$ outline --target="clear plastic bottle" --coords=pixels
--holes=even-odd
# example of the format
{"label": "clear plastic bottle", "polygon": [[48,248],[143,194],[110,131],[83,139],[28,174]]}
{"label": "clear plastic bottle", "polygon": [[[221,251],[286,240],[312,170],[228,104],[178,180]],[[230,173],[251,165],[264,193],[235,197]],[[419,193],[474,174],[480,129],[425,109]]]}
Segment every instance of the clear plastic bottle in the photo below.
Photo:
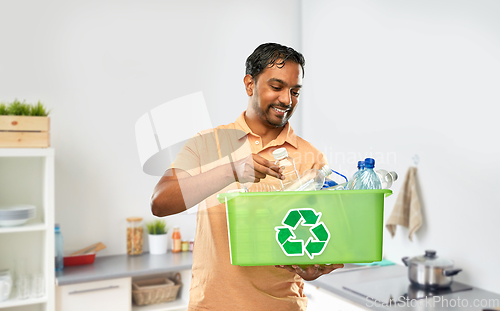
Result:
{"label": "clear plastic bottle", "polygon": [[342,184],[338,184],[334,186],[327,188],[322,189],[324,190],[347,190],[347,188],[345,188],[347,185],[347,183],[340,183]]}
{"label": "clear plastic bottle", "polygon": [[336,186],[339,184],[332,179],[328,178],[332,175],[333,171],[328,165],[326,165],[322,168],[324,175],[325,173],[325,180],[321,189],[325,189],[331,187]]}
{"label": "clear plastic bottle", "polygon": [[381,185],[382,189],[389,189],[398,178],[398,174],[394,171],[388,172],[386,170],[380,169],[376,169],[378,170],[374,170],[381,182]]}
{"label": "clear plastic bottle", "polygon": [[366,158],[364,162],[365,162],[365,168],[357,177],[353,184],[353,190],[376,189],[382,189],[381,182],[379,178],[373,169],[375,165],[375,160],[371,158]]}
{"label": "clear plastic bottle", "polygon": [[325,182],[325,178],[331,174],[332,172],[328,165],[324,165],[321,169],[310,169],[304,172],[304,173],[297,182],[291,184],[283,190],[287,191],[313,191],[320,190],[323,186]]}
{"label": "clear plastic bottle", "polygon": [[280,180],[282,191],[286,188],[291,184],[296,183],[298,180],[300,183],[299,175],[296,169],[295,163],[293,158],[289,157],[286,148],[280,148],[273,151],[273,156],[275,160],[275,164],[283,170],[282,174],[286,177],[284,180]]}
{"label": "clear plastic bottle", "polygon": [[364,161],[358,161],[358,166],[357,164],[358,171],[355,172],[352,177],[349,181],[345,187],[345,190],[351,190],[353,189],[353,185],[358,176],[364,169],[364,165],[365,165]]}
{"label": "clear plastic bottle", "polygon": [[64,266],[63,253],[63,238],[62,234],[60,230],[60,226],[59,224],[55,224],[55,271],[62,271]]}

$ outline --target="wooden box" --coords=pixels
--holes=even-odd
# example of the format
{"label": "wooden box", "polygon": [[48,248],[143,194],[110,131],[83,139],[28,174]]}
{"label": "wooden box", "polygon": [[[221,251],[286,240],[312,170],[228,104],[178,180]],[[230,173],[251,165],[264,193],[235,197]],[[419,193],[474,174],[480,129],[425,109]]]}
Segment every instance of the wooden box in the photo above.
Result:
{"label": "wooden box", "polygon": [[50,138],[49,134],[50,126],[50,117],[30,116],[17,116],[7,115],[5,116],[0,116],[0,148],[46,148],[50,146]]}

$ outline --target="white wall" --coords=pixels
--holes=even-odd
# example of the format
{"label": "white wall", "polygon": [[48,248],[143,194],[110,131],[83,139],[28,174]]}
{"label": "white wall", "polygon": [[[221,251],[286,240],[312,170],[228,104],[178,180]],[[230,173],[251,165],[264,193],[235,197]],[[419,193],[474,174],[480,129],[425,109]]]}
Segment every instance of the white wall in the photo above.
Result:
{"label": "white wall", "polygon": [[463,271],[455,279],[492,291],[500,292],[498,259],[500,255],[498,221],[500,217],[499,175],[500,171],[498,135],[499,125],[495,107],[500,103],[500,18],[500,2],[493,0],[467,1],[432,1],[347,0],[329,1],[312,0],[302,2],[303,19],[302,46],[307,62],[303,102],[303,135],[326,153],[332,166],[350,174],[354,173],[356,161],[370,155],[376,159],[378,167],[398,171],[402,179],[393,187],[394,195],[386,200],[386,220],[392,210],[403,179],[414,155],[419,154],[418,177],[423,208],[424,224],[411,243],[408,239],[408,230],[398,227],[394,240],[385,230],[385,254],[388,259],[401,263],[400,257],[422,255],[426,249],[435,249],[439,255],[453,260]]}
{"label": "white wall", "polygon": [[[247,99],[242,82],[246,57],[261,43],[273,41],[296,47],[300,42],[299,1],[254,1],[250,4],[242,5],[233,1],[87,1],[12,1],[0,1],[0,101],[10,101],[16,98],[30,102],[41,100],[51,109],[51,142],[56,151],[56,221],[61,224],[67,253],[101,241],[109,247],[98,255],[122,254],[126,252],[125,217],[141,216],[148,220],[153,218],[149,208],[149,199],[158,178],[145,175],[141,169],[136,148],[134,127],[137,119],[151,109],[170,100],[202,90],[214,125],[231,123],[246,108]],[[192,214],[166,217],[169,227],[179,226],[184,239],[194,236],[196,218]],[[166,121],[179,122],[194,113],[187,108],[185,114]]]}

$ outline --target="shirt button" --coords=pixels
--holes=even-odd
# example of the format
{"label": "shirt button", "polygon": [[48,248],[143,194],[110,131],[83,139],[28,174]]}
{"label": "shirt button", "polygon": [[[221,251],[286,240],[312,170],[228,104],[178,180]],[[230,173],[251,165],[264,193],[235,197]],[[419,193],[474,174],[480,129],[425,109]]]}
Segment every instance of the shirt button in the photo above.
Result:
{"label": "shirt button", "polygon": [[256,143],[258,146],[259,142],[260,141],[255,141],[255,145]]}

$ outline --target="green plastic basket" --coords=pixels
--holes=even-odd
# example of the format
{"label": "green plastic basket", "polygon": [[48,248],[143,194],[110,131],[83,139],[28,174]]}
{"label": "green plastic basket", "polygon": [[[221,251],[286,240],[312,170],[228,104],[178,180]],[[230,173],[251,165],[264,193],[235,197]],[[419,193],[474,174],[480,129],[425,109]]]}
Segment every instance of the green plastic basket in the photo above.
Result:
{"label": "green plastic basket", "polygon": [[382,260],[383,230],[384,198],[392,194],[392,190],[354,190],[287,192],[225,193],[218,194],[218,201],[226,204],[231,260],[232,265],[249,266],[278,265],[302,265],[336,263],[368,263]]}

